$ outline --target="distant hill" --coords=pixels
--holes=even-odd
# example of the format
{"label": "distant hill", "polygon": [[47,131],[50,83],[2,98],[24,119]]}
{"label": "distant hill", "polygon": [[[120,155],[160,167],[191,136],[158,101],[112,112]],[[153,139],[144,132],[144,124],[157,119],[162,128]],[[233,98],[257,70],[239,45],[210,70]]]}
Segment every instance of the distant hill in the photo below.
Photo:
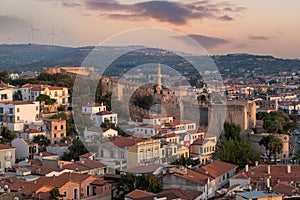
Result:
{"label": "distant hill", "polygon": [[[41,68],[46,67],[75,66],[79,66],[87,55],[95,48],[92,46],[80,47],[76,48],[68,47],[43,45],[23,44],[17,44],[15,45],[0,45],[0,70],[8,70],[14,72],[19,72],[27,70],[31,70],[40,71]],[[263,56],[244,54],[227,54],[229,55],[213,56],[212,57],[222,74],[230,74],[236,76],[240,76],[242,72],[250,74],[254,71],[259,74],[270,74],[285,71],[300,71],[300,59],[285,59],[275,58],[271,56]],[[177,70],[191,75],[195,73],[191,66],[183,60],[174,56],[172,53],[167,53],[163,50],[158,50],[149,49],[142,51],[132,52],[114,62],[109,72],[106,73],[109,75],[116,75],[127,70],[133,66],[157,60],[157,57],[162,57],[165,63],[162,63],[173,67]],[[102,47],[98,50],[102,54],[109,56],[117,52],[122,48],[128,48],[126,47]],[[147,51],[148,56],[144,56],[145,51]]]}

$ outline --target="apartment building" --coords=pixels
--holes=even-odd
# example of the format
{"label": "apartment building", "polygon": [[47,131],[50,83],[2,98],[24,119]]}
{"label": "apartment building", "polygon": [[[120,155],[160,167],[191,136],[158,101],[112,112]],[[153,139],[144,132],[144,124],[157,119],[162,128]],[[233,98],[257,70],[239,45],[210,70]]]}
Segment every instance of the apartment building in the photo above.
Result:
{"label": "apartment building", "polygon": [[67,105],[69,102],[69,97],[68,88],[64,87],[52,86],[48,85],[34,84],[26,84],[21,87],[20,89],[22,94],[23,101],[36,101],[36,99],[40,94],[44,94],[49,96],[51,98],[56,100],[56,104],[63,105]]}
{"label": "apartment building", "polygon": [[15,147],[7,146],[9,145],[0,144],[0,172],[4,173],[5,168],[8,168],[14,165],[15,165],[15,159],[16,149]]}
{"label": "apartment building", "polygon": [[44,121],[46,128],[46,132],[47,138],[51,140],[51,143],[57,144],[56,143],[60,142],[60,140],[64,137],[66,137],[66,120],[58,119],[46,119],[42,120]]}
{"label": "apartment building", "polygon": [[160,162],[160,140],[158,139],[148,139],[150,140],[141,141],[136,143],[135,145],[128,147],[128,165],[127,163],[128,168],[130,168],[142,165],[155,164],[159,164]]}
{"label": "apartment building", "polygon": [[12,130],[13,131],[21,131],[24,129],[24,125],[40,121],[39,118],[40,109],[39,108],[39,102],[17,101],[13,101],[9,102],[0,102],[0,121],[1,125],[5,126]]}

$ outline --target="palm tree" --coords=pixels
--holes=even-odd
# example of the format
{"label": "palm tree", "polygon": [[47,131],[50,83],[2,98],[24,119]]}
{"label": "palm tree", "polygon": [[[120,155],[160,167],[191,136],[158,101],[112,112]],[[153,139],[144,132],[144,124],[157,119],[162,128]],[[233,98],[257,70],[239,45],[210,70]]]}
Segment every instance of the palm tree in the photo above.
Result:
{"label": "palm tree", "polygon": [[265,147],[266,151],[267,154],[268,152],[268,155],[269,161],[273,155],[274,157],[274,162],[276,162],[277,156],[279,154],[282,152],[283,146],[282,140],[278,137],[273,135],[267,135],[269,136],[265,136],[259,141],[259,145],[263,145]]}

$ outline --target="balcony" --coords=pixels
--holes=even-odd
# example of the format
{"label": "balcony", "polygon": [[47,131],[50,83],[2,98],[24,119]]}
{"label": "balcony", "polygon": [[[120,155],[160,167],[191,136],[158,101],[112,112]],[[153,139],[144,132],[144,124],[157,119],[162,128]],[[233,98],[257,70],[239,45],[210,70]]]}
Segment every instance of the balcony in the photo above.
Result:
{"label": "balcony", "polygon": [[159,157],[152,157],[154,158],[142,159],[141,158],[140,163],[153,163],[159,160]]}

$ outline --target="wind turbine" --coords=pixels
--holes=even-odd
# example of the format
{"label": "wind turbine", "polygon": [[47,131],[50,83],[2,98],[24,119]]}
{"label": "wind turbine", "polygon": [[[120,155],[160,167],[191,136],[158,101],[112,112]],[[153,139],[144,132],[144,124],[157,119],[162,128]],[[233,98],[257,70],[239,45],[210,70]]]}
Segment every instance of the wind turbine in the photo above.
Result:
{"label": "wind turbine", "polygon": [[32,43],[33,45],[34,42],[34,32],[40,30],[32,27],[34,26],[31,25],[31,29],[29,33],[30,35],[31,33]]}
{"label": "wind turbine", "polygon": [[52,30],[49,34],[49,36],[51,39],[51,44],[53,47],[54,39],[54,38],[56,35],[53,30],[53,26],[52,25]]}

